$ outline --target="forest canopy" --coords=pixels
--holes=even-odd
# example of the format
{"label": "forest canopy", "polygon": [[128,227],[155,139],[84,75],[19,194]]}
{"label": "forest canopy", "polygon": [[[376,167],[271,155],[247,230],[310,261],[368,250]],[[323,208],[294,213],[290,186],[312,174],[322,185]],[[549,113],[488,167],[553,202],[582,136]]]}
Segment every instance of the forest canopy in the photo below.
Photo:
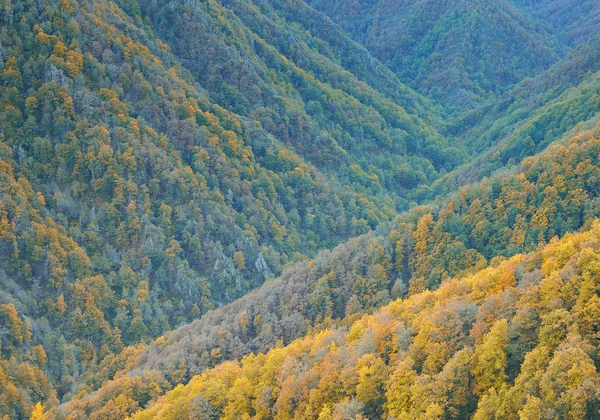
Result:
{"label": "forest canopy", "polygon": [[112,0],[0,0],[0,419],[123,419],[130,416],[183,418],[492,418],[594,418],[597,414],[596,246],[600,213],[600,73],[600,6],[592,0],[455,0],[438,7],[428,0],[352,2],[284,0]]}

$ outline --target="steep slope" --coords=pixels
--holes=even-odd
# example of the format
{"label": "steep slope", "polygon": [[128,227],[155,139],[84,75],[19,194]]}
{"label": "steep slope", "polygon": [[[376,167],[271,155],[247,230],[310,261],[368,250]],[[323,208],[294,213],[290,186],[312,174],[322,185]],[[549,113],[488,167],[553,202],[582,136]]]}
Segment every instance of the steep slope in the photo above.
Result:
{"label": "steep slope", "polygon": [[[399,217],[391,226],[341,245],[331,252],[326,251],[309,264],[301,263],[285,271],[281,277],[266,284],[260,289],[229,305],[209,313],[201,319],[178,329],[145,347],[127,349],[120,356],[106,358],[98,369],[82,379],[80,396],[59,409],[58,413],[77,413],[82,419],[94,413],[104,413],[113,410],[119,398],[130,401],[128,412],[144,405],[169,384],[186,383],[190,377],[224,360],[236,359],[252,352],[263,352],[275,347],[279,340],[288,343],[315,328],[331,325],[332,320],[345,319],[348,323],[361,313],[386,304],[391,299],[437,287],[442,281],[480,269],[496,257],[531,251],[554,236],[576,230],[592,218],[600,216],[599,186],[600,124],[594,130],[582,132],[562,145],[554,145],[549,151],[527,161],[519,174],[505,175],[462,190],[443,206],[421,207]],[[87,393],[101,386],[99,392]]]}
{"label": "steep slope", "polygon": [[[497,257],[530,251],[554,237],[579,228],[598,213],[598,128],[592,125],[597,108],[596,43],[588,42],[565,64],[521,85],[521,93],[508,92],[504,103],[475,110],[489,116],[478,123],[442,125],[443,110],[399,82],[396,76],[321,14],[300,1],[176,0],[166,3],[117,0],[41,2],[22,0],[0,4],[0,416],[25,419],[49,409],[51,416],[78,418],[122,417],[148,405],[174,385],[222,362],[287,343],[313,330],[350,322],[398,297],[435,288],[453,276],[472,273]],[[584,120],[576,135],[540,157],[524,161],[518,175],[506,174],[396,217],[397,212],[471,181],[541,150]],[[511,11],[517,35],[529,30],[532,58],[553,42]],[[504,3],[479,10],[464,3],[456,3],[485,28],[488,12],[508,13]],[[494,159],[489,167],[478,161],[444,177],[466,160],[466,152]],[[252,294],[230,303],[283,273]],[[365,233],[330,252],[325,250]],[[499,122],[505,105],[512,112]],[[548,82],[553,90],[538,94]],[[577,75],[562,80],[568,70]]]}
{"label": "steep slope", "polygon": [[[285,136],[263,127],[267,124],[223,108],[152,31],[152,24],[108,1],[80,2],[66,0],[56,3],[21,1],[2,6],[0,33],[0,165],[2,169],[0,204],[0,317],[2,393],[0,415],[27,419],[38,401],[49,407],[73,392],[81,374],[126,345],[152,339],[242,295],[278,273],[287,262],[301,260],[394,217],[396,208],[408,205],[399,198],[413,187],[436,178],[445,168],[441,137],[416,114],[427,112],[415,93],[398,85],[393,76],[374,89],[343,69],[335,88],[306,75],[296,80],[323,91],[326,105],[337,112],[352,103],[355,112],[372,119],[373,133],[365,126],[354,135],[385,142],[391,151],[408,138],[418,150],[387,153],[411,182],[397,182],[394,191],[383,188],[375,173],[366,173],[349,153],[347,164],[320,169],[311,163],[309,153],[286,146]],[[400,86],[395,100],[382,99],[379,89]],[[398,98],[416,98],[409,113],[403,109]],[[263,89],[288,89],[270,78]],[[329,113],[320,115],[323,126],[335,126]],[[286,108],[267,111],[283,121]],[[352,96],[351,90],[364,93],[364,103]],[[288,60],[278,54],[274,59],[281,64]],[[210,33],[226,30],[215,24]],[[282,104],[295,95],[286,93]],[[375,145],[366,143],[362,153]],[[449,149],[449,155],[463,154]]]}
{"label": "steep slope", "polygon": [[259,418],[462,418],[471,417],[475,419],[560,418],[592,419],[600,416],[600,375],[597,371],[600,318],[598,310],[600,285],[597,274],[600,263],[600,222],[596,220],[589,231],[566,236],[529,255],[518,255],[506,261],[497,261],[488,268],[460,280],[450,280],[434,292],[427,292],[394,302],[371,316],[364,317],[349,327],[327,329],[297,341],[288,346],[220,365],[192,379],[187,386],[180,385],[145,411],[135,414],[134,419],[199,417],[233,419],[248,416]]}
{"label": "steep slope", "polygon": [[[439,135],[429,124],[438,120],[429,103],[402,85],[390,71],[371,57],[366,50],[344,36],[338,28],[318,13],[297,1],[252,2],[247,0],[202,2],[177,0],[165,8],[154,2],[141,3],[139,19],[150,20],[154,32],[171,46],[172,50],[214,101],[260,123],[263,128],[275,136],[321,170],[350,181],[355,189],[364,189],[374,194],[385,192],[401,197],[421,183],[429,182],[463,162],[464,153],[455,147],[456,143]],[[398,209],[406,208],[406,200],[398,199]]]}
{"label": "steep slope", "polygon": [[[15,418],[27,418],[31,412],[33,404],[41,401],[48,406],[58,405],[57,393],[48,377],[46,366],[47,360],[46,352],[38,340],[38,333],[24,315],[22,304],[23,292],[19,286],[7,276],[4,270],[6,266],[5,255],[19,257],[17,239],[11,226],[11,216],[17,215],[23,230],[29,224],[28,233],[39,238],[55,252],[70,255],[74,264],[85,266],[89,261],[83,250],[70,238],[66,235],[64,230],[48,218],[43,217],[44,198],[40,193],[36,194],[26,179],[16,177],[11,165],[0,158],[0,252],[3,269],[0,270],[0,415]],[[0,154],[11,153],[5,144],[0,142]],[[61,302],[59,298],[51,307],[51,311],[60,310]],[[35,306],[35,302],[29,301],[30,306]],[[16,257],[11,265],[17,264]]]}
{"label": "steep slope", "polygon": [[427,0],[412,1],[400,0],[339,2],[326,0],[310,0],[309,4],[327,14],[357,39],[375,56],[396,72],[401,80],[422,92],[439,99],[446,105],[456,110],[471,107],[503,91],[508,87],[543,70],[558,60],[562,48],[546,30],[506,1],[486,0],[469,1],[457,0],[442,2]]}
{"label": "steep slope", "polygon": [[479,108],[450,123],[448,131],[459,138],[464,138],[469,147],[472,158],[469,162],[434,183],[431,188],[425,188],[429,197],[434,198],[438,195],[469,183],[476,182],[500,169],[513,166],[524,158],[539,152],[579,125],[585,123],[592,127],[600,111],[600,37],[596,37],[570,52],[567,57],[536,77],[526,80],[512,88],[496,100]]}
{"label": "steep slope", "polygon": [[562,41],[568,45],[575,46],[587,41],[600,34],[600,4],[593,0],[512,0],[512,2],[541,23],[551,32],[555,34]]}

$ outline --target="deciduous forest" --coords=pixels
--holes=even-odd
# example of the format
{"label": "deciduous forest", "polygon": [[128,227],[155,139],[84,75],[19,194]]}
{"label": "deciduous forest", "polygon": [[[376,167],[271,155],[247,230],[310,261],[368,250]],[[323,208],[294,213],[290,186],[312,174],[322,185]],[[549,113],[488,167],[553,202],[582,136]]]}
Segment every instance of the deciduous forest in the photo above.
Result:
{"label": "deciduous forest", "polygon": [[0,419],[336,419],[594,419],[600,417],[600,6],[595,0],[343,0],[58,0],[0,0]]}

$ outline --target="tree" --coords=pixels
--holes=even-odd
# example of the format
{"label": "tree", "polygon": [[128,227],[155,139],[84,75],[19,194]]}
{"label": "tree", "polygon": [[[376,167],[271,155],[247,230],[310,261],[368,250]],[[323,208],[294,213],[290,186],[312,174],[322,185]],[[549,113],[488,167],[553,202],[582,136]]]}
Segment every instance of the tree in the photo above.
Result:
{"label": "tree", "polygon": [[415,382],[417,375],[413,368],[414,362],[411,358],[406,358],[397,365],[389,378],[386,387],[386,401],[385,408],[389,414],[397,418],[409,414],[414,403],[413,399],[419,396],[414,396],[411,389]]}
{"label": "tree", "polygon": [[542,413],[542,400],[534,395],[529,395],[525,404],[519,412],[519,416],[520,420],[535,420],[543,418]]}
{"label": "tree", "polygon": [[236,252],[235,252],[233,257],[233,261],[238,271],[244,270],[246,266],[245,263],[245,259],[244,254],[242,251],[238,251]]}
{"label": "tree", "polygon": [[589,417],[597,417],[600,413],[600,404],[597,399],[600,395],[600,379],[593,360],[583,350],[587,344],[576,334],[571,334],[559,348],[550,362],[546,371],[540,381],[540,397],[543,401],[544,409],[552,413],[554,417],[579,419]]}
{"label": "tree", "polygon": [[16,56],[11,56],[6,59],[3,70],[1,74],[2,78],[9,86],[14,87],[20,87],[22,82],[22,77],[16,61]]}
{"label": "tree", "polygon": [[36,403],[32,411],[30,418],[30,420],[44,420],[48,417],[44,414],[44,409],[43,405],[39,402],[37,403]]}
{"label": "tree", "polygon": [[21,320],[17,311],[14,305],[9,303],[0,305],[0,326],[4,328],[8,331],[8,339],[2,343],[3,345],[0,349],[6,356],[10,356],[14,352],[24,343],[29,341],[31,336],[30,327],[25,321]]}
{"label": "tree", "polygon": [[356,387],[356,399],[365,405],[365,412],[370,417],[380,417],[382,413],[382,406],[385,399],[385,384],[387,380],[389,370],[382,359],[372,354],[366,354],[357,362],[356,367],[358,371],[358,383]]}
{"label": "tree", "polygon": [[473,389],[476,395],[481,395],[493,388],[498,391],[507,379],[506,371],[507,365],[507,357],[506,352],[508,345],[508,323],[506,319],[501,319],[494,324],[490,330],[484,337],[482,343],[475,348],[471,363],[471,372],[474,378]]}
{"label": "tree", "polygon": [[469,403],[472,399],[471,386],[471,374],[469,370],[469,366],[474,351],[468,347],[456,352],[443,368],[441,372],[435,377],[434,390],[439,403],[443,406],[448,417],[453,419],[460,418],[464,418],[468,412]]}

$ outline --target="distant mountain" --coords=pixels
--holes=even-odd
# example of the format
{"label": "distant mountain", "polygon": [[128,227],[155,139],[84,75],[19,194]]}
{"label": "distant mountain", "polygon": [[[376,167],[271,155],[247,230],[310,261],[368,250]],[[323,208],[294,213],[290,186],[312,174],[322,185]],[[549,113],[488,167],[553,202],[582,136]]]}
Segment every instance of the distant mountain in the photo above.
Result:
{"label": "distant mountain", "polygon": [[408,1],[402,0],[360,1],[342,2],[326,0],[310,0],[309,4],[327,14],[374,55],[398,74],[400,80],[423,93],[435,97],[454,110],[473,107],[486,99],[503,92],[510,86],[545,69],[558,60],[562,50],[561,44],[542,26],[505,0],[455,0],[442,2],[429,0]]}
{"label": "distant mountain", "polygon": [[535,18],[539,23],[544,24],[547,29],[558,37],[563,42],[570,46],[576,46],[593,38],[600,32],[600,4],[594,0],[511,0],[513,4],[519,7],[526,13]]}
{"label": "distant mountain", "polygon": [[477,182],[484,177],[492,175],[496,171],[512,167],[523,159],[541,151],[577,127],[583,125],[594,126],[600,114],[600,38],[596,37],[573,50],[562,60],[544,72],[517,85],[493,101],[465,114],[449,125],[449,131],[459,138],[463,138],[473,157],[465,164],[446,176],[434,182],[433,186],[424,188],[425,196],[432,198],[466,184]]}

